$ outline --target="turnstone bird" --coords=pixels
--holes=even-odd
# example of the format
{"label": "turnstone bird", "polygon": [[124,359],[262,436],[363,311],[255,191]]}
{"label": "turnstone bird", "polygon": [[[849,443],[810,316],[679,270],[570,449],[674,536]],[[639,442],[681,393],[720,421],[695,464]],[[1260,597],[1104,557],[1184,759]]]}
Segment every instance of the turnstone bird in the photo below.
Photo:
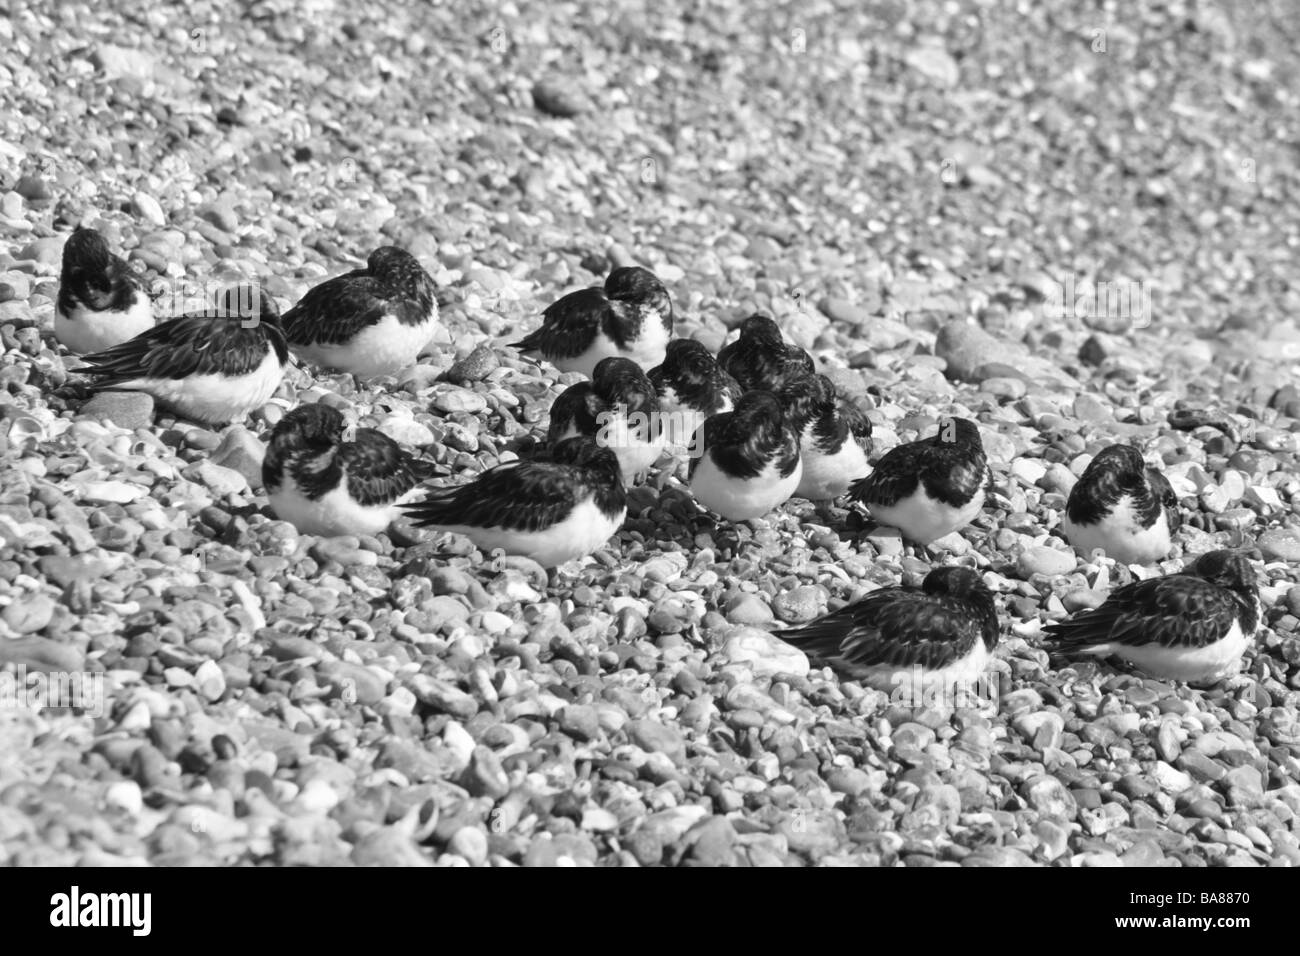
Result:
{"label": "turnstone bird", "polygon": [[1090,555],[1098,549],[1119,563],[1147,565],[1165,559],[1171,548],[1171,533],[1180,526],[1178,501],[1169,482],[1161,472],[1146,465],[1140,452],[1132,446],[1116,444],[1105,448],[1094,458],[1070,492],[1062,527],[1069,543],[1081,553]]}
{"label": "turnstone bird", "polygon": [[1201,554],[1185,571],[1132,583],[1113,590],[1102,605],[1046,627],[1061,653],[1119,656],[1153,677],[1193,682],[1209,681],[1235,672],[1243,653],[1254,641],[1261,618],[1255,573],[1246,556],[1237,551],[1221,550]]}
{"label": "turnstone bird", "polygon": [[590,377],[599,361],[608,357],[629,358],[645,370],[663,362],[666,346],[672,335],[674,312],[667,289],[653,273],[641,267],[622,267],[612,270],[602,287],[592,287],[567,294],[544,310],[542,326],[512,346],[530,358],[547,360],[562,372],[575,371]]}
{"label": "turnstone bird", "polygon": [[717,362],[745,391],[756,389],[778,392],[791,380],[806,374],[816,374],[815,364],[810,354],[800,347],[786,343],[776,322],[768,316],[756,313],[741,322],[738,339],[719,350]]}
{"label": "turnstone bird", "polygon": [[612,449],[599,447],[590,437],[565,439],[550,449],[550,460],[520,460],[497,465],[465,485],[429,490],[427,498],[401,506],[417,525],[466,536],[485,554],[500,549],[508,554],[527,556],[548,569],[588,555],[606,543],[622,524],[628,508],[618,460]]}
{"label": "turnstone bird", "polygon": [[125,342],[84,358],[87,366],[76,371],[95,377],[94,388],[144,391],[189,420],[213,424],[238,421],[267,402],[282,380],[289,353],[274,299],[254,286],[245,285],[225,290],[210,311],[189,314],[155,326]]}
{"label": "turnstone bird", "polygon": [[869,473],[867,453],[871,446],[871,423],[857,408],[838,399],[832,384],[824,375],[803,375],[787,382],[780,394],[787,420],[800,430],[800,454],[803,464],[802,478],[794,495],[817,503],[832,500],[847,493],[851,484]]}
{"label": "turnstone bird", "polygon": [[356,429],[353,441],[344,441],[347,424],[343,415],[337,408],[316,403],[299,406],[288,413],[273,429],[262,468],[263,483],[275,516],[294,525],[302,533],[321,535],[374,535],[386,529],[399,512],[398,505],[412,498],[418,482],[432,471],[432,464],[411,458],[390,437],[369,428]]}
{"label": "turnstone bird", "polygon": [[98,352],[126,341],[155,326],[151,304],[142,281],[125,261],[111,252],[101,234],[94,229],[78,227],[63,246],[61,277],[54,318],[55,338],[73,353],[81,354]]}
{"label": "turnstone bird", "polygon": [[879,524],[897,528],[908,539],[923,545],[967,526],[982,510],[991,477],[978,429],[974,422],[960,418],[941,419],[937,435],[894,447],[881,458],[870,475],[854,483],[849,493],[852,499],[864,503]]}
{"label": "turnstone bird", "polygon": [[413,255],[395,246],[383,246],[370,253],[365,267],[322,282],[311,289],[284,316],[284,326],[290,347],[300,357],[319,366],[351,373],[359,378],[392,375],[415,363],[437,328],[438,310],[433,279]]}
{"label": "turnstone bird", "polygon": [[594,438],[600,446],[613,449],[620,462],[624,484],[629,485],[656,462],[664,450],[665,440],[656,391],[642,368],[628,358],[612,357],[601,360],[593,371],[591,381],[571,385],[552,404],[547,444],[554,444],[569,437],[582,436]]}
{"label": "turnstone bird", "polygon": [[658,395],[661,415],[667,426],[667,443],[672,449],[685,453],[696,447],[705,420],[712,415],[732,410],[742,391],[738,383],[726,372],[719,367],[715,358],[701,342],[688,339],[675,339],[668,344],[663,363],[649,371],[648,376]]}
{"label": "turnstone bird", "polygon": [[702,453],[689,461],[690,490],[699,503],[730,521],[741,521],[761,517],[790,498],[800,483],[803,468],[800,456],[798,436],[786,420],[780,400],[770,392],[757,390],[744,393],[733,410],[711,416],[704,424]]}
{"label": "turnstone bird", "polygon": [[920,586],[883,587],[861,599],[804,626],[778,632],[777,636],[847,676],[879,690],[901,692],[913,700],[931,690],[948,695],[957,690],[975,691],[973,686],[985,670],[1001,632],[994,597],[977,572],[967,567],[940,567],[929,572]]}

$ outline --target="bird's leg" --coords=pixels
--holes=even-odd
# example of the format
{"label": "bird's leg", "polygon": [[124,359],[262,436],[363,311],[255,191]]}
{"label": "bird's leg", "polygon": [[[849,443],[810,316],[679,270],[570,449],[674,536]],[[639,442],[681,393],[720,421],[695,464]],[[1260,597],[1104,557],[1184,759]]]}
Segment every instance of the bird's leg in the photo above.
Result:
{"label": "bird's leg", "polygon": [[834,502],[830,499],[813,502],[814,510],[815,515],[819,522],[831,528],[833,519],[832,510]]}
{"label": "bird's leg", "polygon": [[914,541],[910,541],[912,556],[921,558],[929,563],[934,564],[938,562],[938,555],[926,544]]}

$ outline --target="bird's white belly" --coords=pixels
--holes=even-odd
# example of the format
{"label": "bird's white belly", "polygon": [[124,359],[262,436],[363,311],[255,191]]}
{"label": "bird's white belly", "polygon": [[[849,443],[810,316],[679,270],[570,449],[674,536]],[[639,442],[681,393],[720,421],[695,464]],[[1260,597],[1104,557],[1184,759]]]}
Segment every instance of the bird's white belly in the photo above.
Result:
{"label": "bird's white belly", "polygon": [[690,484],[691,493],[702,505],[729,520],[740,521],[761,517],[790,498],[798,487],[803,471],[803,463],[799,460],[789,476],[782,477],[774,464],[768,464],[759,476],[751,479],[742,479],[729,476],[716,465],[711,455],[706,453],[698,465]]}
{"label": "bird's white belly", "polygon": [[590,554],[605,544],[621,526],[626,515],[626,508],[611,518],[602,513],[591,497],[577,504],[564,519],[551,527],[535,531],[524,531],[497,527],[485,528],[460,525],[438,525],[440,530],[468,537],[480,551],[487,555],[498,549],[507,554],[529,557],[544,567],[554,567]]}
{"label": "bird's white belly", "polygon": [[[681,402],[672,388],[668,386],[660,397],[660,419],[663,424],[666,449],[676,457],[688,457],[701,452],[702,428],[708,415]],[[732,410],[732,402],[724,401],[719,409],[713,415]]]}
{"label": "bird's white belly", "polygon": [[268,345],[266,355],[256,370],[245,375],[229,376],[218,374],[193,375],[180,379],[140,378],[112,386],[116,389],[146,391],[190,420],[215,424],[240,421],[250,412],[264,405],[274,393],[283,378],[284,370],[273,348]]}
{"label": "bird's white belly", "polygon": [[535,358],[544,358],[549,361],[561,372],[577,372],[591,378],[596,365],[605,358],[622,356],[623,354],[614,342],[602,333],[598,333],[589,347],[577,357],[553,357],[533,351],[525,354]]}
{"label": "bird's white belly", "polygon": [[1095,550],[1101,550],[1109,557],[1124,565],[1148,565],[1160,561],[1168,555],[1172,545],[1166,514],[1162,511],[1150,528],[1143,528],[1132,510],[1131,500],[1126,497],[1115,506],[1110,515],[1091,525],[1079,525],[1072,522],[1067,515],[1063,518],[1062,528],[1070,544],[1081,554],[1091,556]]}
{"label": "bird's white belly", "polygon": [[898,528],[904,537],[924,545],[966,526],[979,514],[984,505],[985,493],[982,488],[972,497],[971,501],[958,508],[929,498],[923,486],[918,485],[917,490],[910,496],[890,506],[868,504],[872,515],[879,524]]}
{"label": "bird's white belly", "polygon": [[1225,636],[1211,645],[1203,647],[1166,647],[1156,644],[1133,646],[1111,643],[1078,648],[1077,650],[1099,656],[1115,655],[1129,662],[1153,677],[1190,682],[1208,681],[1235,672],[1241,658],[1254,639],[1254,634],[1245,634],[1238,623],[1234,623]]}
{"label": "bird's white belly", "polygon": [[[598,445],[613,449],[619,461],[625,486],[630,485],[637,476],[647,471],[659,458],[665,448],[665,438],[661,430],[656,439],[648,440],[630,431],[628,421],[623,418],[615,417],[601,424],[596,437]],[[647,422],[643,425],[650,430],[658,426],[656,422]]]}
{"label": "bird's white belly", "polygon": [[593,340],[586,350],[576,357],[555,357],[532,351],[525,353],[531,357],[545,358],[562,372],[575,371],[591,378],[596,365],[607,357],[624,357],[636,362],[642,369],[647,371],[663,362],[670,334],[656,318],[649,318],[644,325],[642,337],[622,349],[602,331],[597,331]]}
{"label": "bird's white belly", "polygon": [[291,522],[301,533],[328,536],[346,535],[375,535],[385,530],[400,513],[397,504],[412,499],[413,491],[388,504],[378,505],[362,505],[353,498],[346,489],[346,476],[340,481],[340,485],[316,499],[311,499],[302,493],[292,475],[286,474],[282,486],[268,495],[271,508],[279,519]]}
{"label": "bird's white belly", "polygon": [[646,319],[643,325],[641,337],[634,342],[622,354],[634,361],[647,371],[661,364],[665,358],[667,345],[672,335],[671,330],[665,328],[658,316],[651,316]]}
{"label": "bird's white belly", "polygon": [[153,327],[155,323],[148,297],[137,292],[135,300],[126,311],[92,311],[79,303],[66,315],[56,306],[54,325],[56,339],[70,351],[79,354],[90,354],[102,351],[124,342]]}
{"label": "bird's white belly", "polygon": [[402,323],[393,314],[387,314],[378,322],[359,332],[349,342],[332,344],[292,345],[293,350],[305,360],[322,367],[341,370],[364,378],[385,375],[393,375],[414,364],[435,333],[437,325],[437,311],[435,307],[424,322],[414,325]]}
{"label": "bird's white belly", "polygon": [[879,665],[863,669],[857,676],[862,682],[891,695],[891,701],[902,706],[945,706],[952,708],[976,705],[972,701],[986,699],[992,692],[980,682],[992,657],[983,642],[978,640],[968,653],[941,668],[927,669],[917,666],[906,668]]}
{"label": "bird's white belly", "polygon": [[866,455],[860,444],[849,436],[838,451],[830,455],[817,451],[811,439],[804,441],[801,457],[804,465],[803,476],[794,495],[813,501],[833,500],[845,495],[853,482],[866,476],[870,471]]}

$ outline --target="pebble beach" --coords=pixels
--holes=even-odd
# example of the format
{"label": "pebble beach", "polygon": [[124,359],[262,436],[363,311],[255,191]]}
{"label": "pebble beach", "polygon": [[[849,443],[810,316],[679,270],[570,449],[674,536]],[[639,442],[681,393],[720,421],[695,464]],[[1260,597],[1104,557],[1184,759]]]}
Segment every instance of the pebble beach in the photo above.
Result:
{"label": "pebble beach", "polygon": [[[1068,3],[809,0],[754,9],[739,0],[606,3],[186,2],[156,7],[35,0],[0,9],[0,551],[0,864],[19,866],[1300,866],[1300,173],[1296,171],[1297,24],[1286,0],[1237,7],[1152,0],[1085,12]],[[968,564],[998,586],[1003,635],[979,694],[959,707],[899,699],[837,676],[776,636],[883,586],[919,583],[933,563],[853,507],[792,499],[760,520],[734,524],[705,513],[678,481],[629,488],[627,520],[605,549],[555,572],[398,522],[378,536],[305,536],[268,511],[260,466],[270,428],[301,402],[330,403],[464,480],[541,442],[555,396],[581,378],[509,350],[557,297],[632,263],[652,269],[673,294],[677,334],[718,350],[747,314],[765,311],[872,420],[875,458],[955,414],[978,422],[995,488],[976,523],[931,545],[940,563]],[[436,280],[442,325],[433,354],[397,376],[365,382],[297,366],[246,423],[213,429],[177,419],[142,392],[91,392],[52,332],[63,242],[78,224],[93,225],[142,275],[163,318],[249,276],[284,307],[386,243],[409,249]],[[1257,559],[1264,624],[1238,675],[1202,687],[1156,680],[1117,665],[1050,655],[1041,629],[1135,579],[1179,570],[1198,553],[1243,547]],[[1074,553],[1058,533],[1067,494],[1100,447],[1133,442],[1162,464],[1184,516],[1169,559],[1146,570]],[[26,677],[77,674],[84,707],[35,707]]]}

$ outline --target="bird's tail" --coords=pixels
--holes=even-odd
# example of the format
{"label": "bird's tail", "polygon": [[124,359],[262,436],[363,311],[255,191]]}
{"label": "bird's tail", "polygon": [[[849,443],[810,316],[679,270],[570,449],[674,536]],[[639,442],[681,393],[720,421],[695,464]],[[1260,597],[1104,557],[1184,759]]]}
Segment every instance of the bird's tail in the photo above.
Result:
{"label": "bird's tail", "polygon": [[824,617],[805,625],[774,632],[774,636],[782,641],[798,648],[811,656],[823,659],[834,657],[839,653],[841,642],[844,636],[843,628]]}

